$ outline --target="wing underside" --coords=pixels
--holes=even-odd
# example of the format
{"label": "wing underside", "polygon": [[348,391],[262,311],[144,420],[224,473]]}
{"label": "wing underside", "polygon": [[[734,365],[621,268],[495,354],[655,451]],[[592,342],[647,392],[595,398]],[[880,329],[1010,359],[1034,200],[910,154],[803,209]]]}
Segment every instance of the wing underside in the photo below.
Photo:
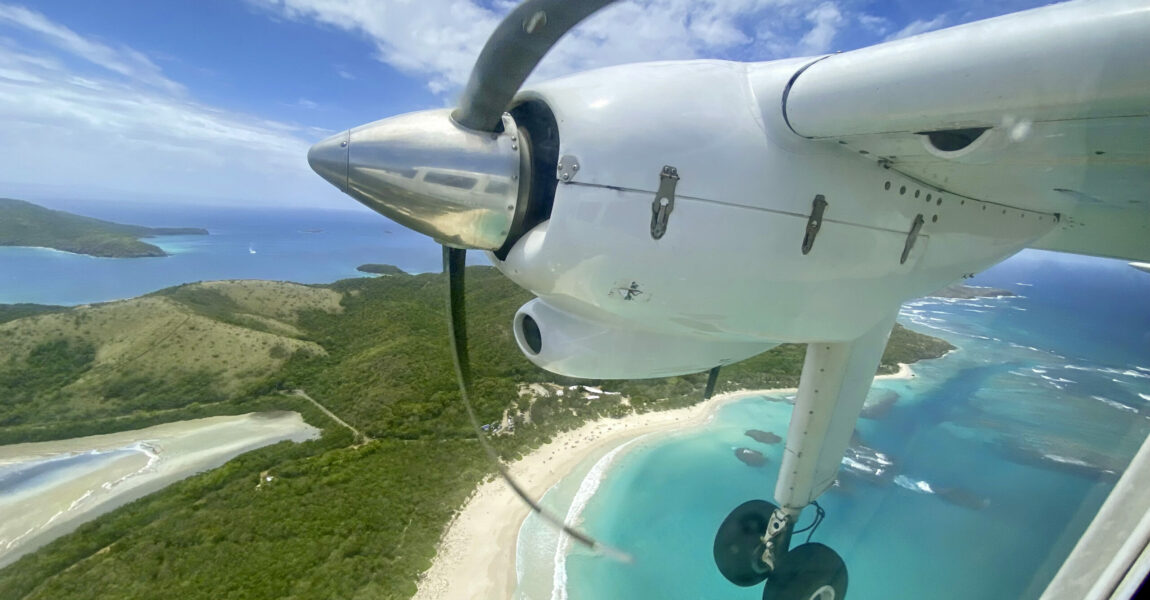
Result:
{"label": "wing underside", "polygon": [[1150,260],[1150,34],[1150,3],[1133,1],[1069,2],[813,60],[793,79],[782,101],[788,125],[800,136],[843,145],[902,173],[962,196],[1023,208],[1061,214],[1060,226],[1037,242],[1034,247],[1135,260]]}

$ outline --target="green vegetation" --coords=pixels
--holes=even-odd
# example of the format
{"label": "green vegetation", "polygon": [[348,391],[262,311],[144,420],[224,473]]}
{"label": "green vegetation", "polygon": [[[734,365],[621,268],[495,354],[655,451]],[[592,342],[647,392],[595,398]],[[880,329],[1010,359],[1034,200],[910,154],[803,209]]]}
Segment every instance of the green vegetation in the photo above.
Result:
{"label": "green vegetation", "polygon": [[401,269],[393,265],[383,264],[376,264],[371,263],[367,264],[358,265],[357,270],[362,272],[374,274],[387,275],[400,275],[407,274]]}
{"label": "green vegetation", "polygon": [[956,348],[944,340],[923,335],[896,324],[892,332],[878,372],[882,374],[895,373],[898,369],[898,363],[910,364],[927,357],[939,357]]}
{"label": "green vegetation", "polygon": [[141,241],[137,238],[164,235],[208,234],[207,230],[196,228],[152,228],[140,226],[119,224],[65,212],[47,209],[26,201],[0,197],[0,246],[27,246],[52,248],[64,251],[101,257],[156,257],[167,256],[159,247]]}
{"label": "green vegetation", "polygon": [[35,441],[122,430],[195,416],[238,412],[232,405],[242,404],[263,381],[294,355],[322,355],[323,347],[305,340],[296,325],[299,310],[339,312],[339,294],[327,289],[277,282],[213,282],[186,285],[139,298],[40,314],[0,324],[0,443]]}
{"label": "green vegetation", "polygon": [[34,303],[20,303],[16,304],[0,304],[0,323],[38,314],[64,311],[69,309],[69,307],[64,306],[33,304]]}
{"label": "green vegetation", "polygon": [[[137,299],[32,316],[0,324],[0,442],[49,439],[135,428],[179,419],[262,410],[297,410],[325,432],[321,439],[303,444],[284,443],[257,450],[109,513],[0,571],[0,598],[409,598],[415,579],[430,565],[440,533],[477,483],[493,472],[475,440],[460,403],[447,347],[442,275],[425,274],[345,280],[325,287],[266,282],[218,282],[184,285]],[[469,340],[476,383],[475,406],[483,422],[501,421],[505,411],[516,418],[515,433],[492,436],[494,445],[508,460],[589,419],[692,404],[700,400],[706,374],[645,381],[591,382],[560,379],[531,365],[516,348],[508,322],[529,295],[488,267],[468,268]],[[719,390],[795,385],[803,361],[804,347],[787,345],[723,370]],[[949,345],[903,329],[893,336],[884,367],[944,353]],[[374,441],[360,443],[306,400],[289,392],[300,388]],[[597,385],[617,395],[531,393],[528,384],[544,390],[577,384]]]}

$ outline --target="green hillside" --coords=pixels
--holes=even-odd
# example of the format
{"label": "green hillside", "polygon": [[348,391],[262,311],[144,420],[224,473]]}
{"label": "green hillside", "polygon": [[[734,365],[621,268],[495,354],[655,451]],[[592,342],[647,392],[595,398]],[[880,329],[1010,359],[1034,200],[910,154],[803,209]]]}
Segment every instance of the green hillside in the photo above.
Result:
{"label": "green hillside", "polygon": [[[181,286],[136,299],[27,317],[0,324],[0,433],[6,443],[128,429],[163,421],[264,409],[298,410],[325,432],[320,440],[303,444],[283,443],[248,453],[213,471],[192,477],[94,520],[0,571],[0,598],[405,598],[414,593],[417,576],[430,565],[440,533],[479,481],[493,472],[474,439],[460,403],[446,342],[443,275],[425,274],[346,280],[325,287],[262,282],[217,282]],[[706,375],[598,384],[629,397],[629,407],[609,394],[593,399],[530,394],[524,383],[573,384],[532,366],[516,348],[509,326],[513,313],[529,296],[490,267],[470,267],[468,273],[469,336],[475,373],[477,409],[483,422],[500,420],[505,410],[518,417],[514,434],[494,436],[491,441],[509,459],[590,418],[693,404],[700,399]],[[724,370],[720,389],[795,384],[803,360],[804,348],[789,344]],[[891,351],[902,360],[939,356],[951,348],[947,343],[901,329],[892,339]],[[302,390],[372,439],[363,444],[292,390]],[[273,484],[255,486],[270,474]]]}
{"label": "green hillside", "polygon": [[207,234],[207,230],[196,228],[154,228],[116,223],[45,208],[29,202],[7,198],[0,198],[0,246],[22,246],[51,248],[64,251],[101,257],[155,257],[166,256],[165,252],[157,246],[143,242],[138,238],[166,235]]}

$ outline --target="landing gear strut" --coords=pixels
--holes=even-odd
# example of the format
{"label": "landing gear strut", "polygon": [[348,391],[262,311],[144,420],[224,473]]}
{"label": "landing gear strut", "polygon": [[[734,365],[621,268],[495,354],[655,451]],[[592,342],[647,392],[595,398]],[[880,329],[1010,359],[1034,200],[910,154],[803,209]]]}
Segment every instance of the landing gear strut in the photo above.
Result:
{"label": "landing gear strut", "polygon": [[815,500],[833,485],[896,316],[894,311],[856,339],[843,342],[811,343],[808,347],[774,493],[775,503],[753,500],[740,505],[723,522],[715,538],[714,557],[720,572],[735,585],[749,587],[765,581],[763,600],[844,600],[847,587],[847,571],[843,559],[830,548],[822,544],[808,542],[791,548],[790,543],[796,521],[803,508],[814,503],[819,512],[812,529],[824,514]]}

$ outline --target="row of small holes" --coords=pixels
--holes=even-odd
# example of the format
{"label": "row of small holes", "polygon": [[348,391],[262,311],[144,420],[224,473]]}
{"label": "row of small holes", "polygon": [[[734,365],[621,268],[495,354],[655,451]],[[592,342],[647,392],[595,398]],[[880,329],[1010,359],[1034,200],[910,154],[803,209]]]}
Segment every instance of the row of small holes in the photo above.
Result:
{"label": "row of small holes", "polygon": [[[905,195],[907,191],[907,187],[904,185],[899,187],[899,195]],[[884,184],[884,190],[891,190],[891,182],[887,180]],[[925,200],[928,203],[934,199],[932,194],[928,193]],[[914,197],[917,198],[921,197],[921,190],[917,189],[914,192]],[[936,205],[942,205],[942,198],[940,195],[936,201]]]}
{"label": "row of small holes", "polygon": [[[899,187],[899,194],[904,196],[908,188],[904,185]],[[927,193],[925,200],[928,203],[932,202],[933,197],[932,193]],[[884,183],[884,190],[891,190],[891,183],[889,180]],[[943,199],[941,195],[936,199],[936,206],[941,206]],[[919,198],[922,191],[917,189],[914,192],[914,197]],[[937,222],[939,217],[935,214],[932,218],[932,222]],[[1020,211],[1020,218],[1025,218],[1025,212]],[[960,200],[960,205],[965,205],[965,200]],[[986,204],[982,205],[982,210],[986,211]],[[1044,216],[1039,216],[1040,221],[1044,220]],[[1003,209],[1003,214],[1007,214],[1007,210]]]}

